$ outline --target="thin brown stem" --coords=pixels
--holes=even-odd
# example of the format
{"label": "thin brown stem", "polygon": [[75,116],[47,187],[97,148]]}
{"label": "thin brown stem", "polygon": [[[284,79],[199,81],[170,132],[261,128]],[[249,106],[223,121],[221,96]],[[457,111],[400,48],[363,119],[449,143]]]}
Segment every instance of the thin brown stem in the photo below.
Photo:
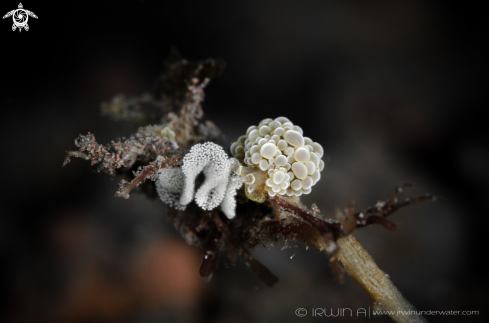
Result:
{"label": "thin brown stem", "polygon": [[419,323],[428,322],[420,315],[416,315],[416,308],[406,300],[397,288],[392,282],[387,274],[380,269],[366,249],[362,246],[360,242],[351,235],[340,239],[339,238],[338,243],[340,247],[339,260],[344,266],[349,275],[353,277],[374,300],[374,310],[379,311],[385,311],[395,322],[402,323]]}
{"label": "thin brown stem", "polygon": [[157,174],[158,170],[164,168],[176,165],[180,163],[187,152],[185,150],[184,152],[178,153],[170,157],[165,158],[161,161],[156,161],[143,168],[137,175],[129,184],[125,185],[123,181],[123,185],[120,190],[116,192],[116,197],[122,197],[128,199],[131,191],[145,181],[145,180],[153,175]]}

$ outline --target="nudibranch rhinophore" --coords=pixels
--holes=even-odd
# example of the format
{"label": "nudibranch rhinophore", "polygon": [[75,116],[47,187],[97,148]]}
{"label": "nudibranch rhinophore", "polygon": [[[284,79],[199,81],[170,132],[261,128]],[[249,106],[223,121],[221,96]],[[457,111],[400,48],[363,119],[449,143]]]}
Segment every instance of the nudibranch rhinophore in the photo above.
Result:
{"label": "nudibranch rhinophore", "polygon": [[271,196],[279,195],[298,196],[311,193],[311,187],[319,181],[321,172],[324,167],[324,163],[321,159],[324,152],[320,144],[303,135],[303,131],[299,126],[295,125],[286,117],[279,117],[275,119],[268,118],[261,121],[258,126],[250,126],[244,135],[231,145],[231,153],[238,161],[247,166],[241,166],[241,175],[246,177],[245,191],[249,199],[259,202],[263,202],[267,194]]}

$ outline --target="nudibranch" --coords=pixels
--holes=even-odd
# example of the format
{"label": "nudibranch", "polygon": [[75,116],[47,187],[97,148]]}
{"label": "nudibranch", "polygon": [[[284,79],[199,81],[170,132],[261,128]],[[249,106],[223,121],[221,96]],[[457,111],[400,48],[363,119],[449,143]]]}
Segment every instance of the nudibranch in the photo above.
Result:
{"label": "nudibranch", "polygon": [[320,180],[320,173],[324,167],[322,159],[324,151],[321,145],[304,136],[302,128],[293,124],[287,117],[279,117],[275,119],[266,118],[257,125],[250,126],[244,135],[231,145],[231,154],[243,165],[240,170],[241,176],[245,177],[245,191],[248,198],[261,203],[266,199],[266,195],[273,196],[277,195],[298,196],[311,193],[311,188]]}

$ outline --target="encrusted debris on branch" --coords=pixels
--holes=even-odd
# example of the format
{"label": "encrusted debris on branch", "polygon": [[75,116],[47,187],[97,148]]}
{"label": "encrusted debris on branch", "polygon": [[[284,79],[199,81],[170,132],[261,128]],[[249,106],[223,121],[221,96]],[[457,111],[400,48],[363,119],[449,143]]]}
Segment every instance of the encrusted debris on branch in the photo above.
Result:
{"label": "encrusted debris on branch", "polygon": [[149,162],[153,160],[158,156],[166,154],[170,150],[176,146],[170,142],[162,138],[158,131],[161,127],[147,126],[149,127],[140,128],[136,134],[132,135],[127,139],[123,137],[116,140],[106,145],[99,144],[93,134],[81,135],[75,139],[75,145],[79,147],[79,151],[67,151],[63,167],[71,161],[71,157],[77,157],[90,160],[92,165],[97,165],[97,172],[106,172],[114,176],[115,171],[123,167],[128,168],[132,167],[136,161],[143,162]]}
{"label": "encrusted debris on branch", "polygon": [[[225,141],[221,132],[212,122],[203,118],[204,90],[212,78],[221,74],[225,66],[224,61],[210,59],[198,62],[190,62],[180,57],[176,51],[172,51],[153,93],[127,100],[120,95],[103,105],[103,112],[118,120],[131,120],[135,123],[145,120],[141,113],[140,104],[151,104],[161,111],[161,123],[139,127],[137,132],[127,138],[119,138],[106,145],[98,144],[93,134],[81,135],[74,141],[79,151],[67,151],[63,167],[74,157],[90,160],[99,172],[113,174],[126,172],[134,176],[131,182],[122,180],[115,195],[127,199],[132,191],[148,179],[157,182],[157,189],[163,201],[169,205],[168,214],[175,227],[187,242],[204,250],[200,275],[208,280],[217,266],[219,253],[226,253],[231,263],[235,264],[237,255],[241,256],[257,276],[266,284],[272,287],[279,279],[252,256],[251,250],[258,246],[272,247],[279,241],[302,241],[307,245],[327,254],[333,272],[339,281],[343,281],[344,267],[339,264],[342,260],[340,241],[356,230],[371,225],[380,225],[389,230],[396,230],[396,225],[387,218],[401,208],[424,201],[437,199],[429,194],[412,199],[399,200],[399,195],[408,184],[397,187],[391,197],[361,211],[355,212],[353,202],[343,211],[336,209],[336,219],[329,219],[313,204],[310,210],[300,202],[300,195],[310,193],[312,187],[319,179],[324,166],[322,146],[303,135],[303,130],[285,117],[264,120],[257,126],[253,126],[231,146],[232,159],[218,144]],[[200,184],[197,174],[204,172],[206,179]]]}
{"label": "encrusted debris on branch", "polygon": [[133,173],[135,178],[131,182],[123,181],[119,184],[119,189],[116,193],[117,197],[129,198],[129,194],[133,189],[137,187],[141,184],[148,179],[156,181],[159,170],[179,164],[182,160],[187,151],[180,150],[180,152],[174,154],[170,157],[163,157],[162,155],[158,156],[154,162],[150,162],[149,165],[143,167],[139,167],[138,170]]}

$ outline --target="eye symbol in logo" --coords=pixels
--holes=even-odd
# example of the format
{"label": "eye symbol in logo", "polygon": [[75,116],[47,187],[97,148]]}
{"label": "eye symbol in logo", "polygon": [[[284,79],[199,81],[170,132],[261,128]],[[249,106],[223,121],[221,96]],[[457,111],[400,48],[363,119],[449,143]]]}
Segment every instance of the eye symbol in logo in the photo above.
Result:
{"label": "eye symbol in logo", "polygon": [[27,32],[29,29],[29,27],[27,23],[28,21],[29,16],[37,19],[38,17],[32,12],[28,10],[23,9],[23,7],[22,3],[19,3],[18,8],[9,12],[3,16],[3,19],[7,18],[11,16],[12,16],[14,24],[12,26],[12,30],[14,31],[18,28],[19,32],[24,28]]}

